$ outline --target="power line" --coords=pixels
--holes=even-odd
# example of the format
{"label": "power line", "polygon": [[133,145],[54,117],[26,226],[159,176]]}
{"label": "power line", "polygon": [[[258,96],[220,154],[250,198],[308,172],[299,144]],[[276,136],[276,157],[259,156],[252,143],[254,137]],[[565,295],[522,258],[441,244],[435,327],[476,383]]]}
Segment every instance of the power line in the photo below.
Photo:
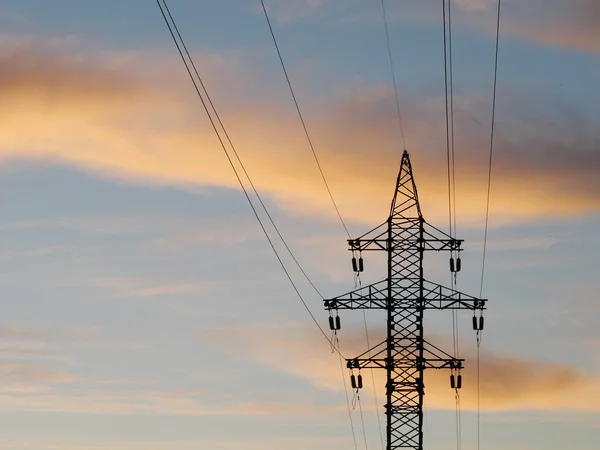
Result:
{"label": "power line", "polygon": [[481,414],[480,403],[480,349],[481,339],[480,330],[477,333],[477,366],[476,364],[477,370],[477,449],[480,450],[480,418]]}
{"label": "power line", "polygon": [[[374,401],[376,406],[376,410],[377,416],[379,436],[380,438],[381,448],[384,449],[385,447],[382,429],[380,416],[380,412],[378,406],[379,403],[375,384],[374,369],[370,369],[371,373],[371,377],[373,385],[373,389]],[[365,335],[368,349],[368,356],[371,357],[371,347],[366,318],[366,312],[367,311],[363,310],[363,319],[365,331]],[[362,295],[362,289],[361,292]]]}
{"label": "power line", "polygon": [[341,352],[339,340],[336,332],[335,337],[335,342],[337,345],[337,352],[339,356],[341,375],[342,373],[342,378],[345,394],[346,401],[349,420],[351,427],[351,431],[355,450],[358,450],[358,448],[352,415],[351,410],[350,403],[347,386],[345,373],[344,372],[344,367],[342,354]]}
{"label": "power line", "polygon": [[451,236],[456,236],[456,186],[455,163],[455,131],[454,120],[453,67],[452,34],[451,1],[449,0],[446,10],[446,0],[442,0],[443,26],[444,64],[445,109],[446,131],[447,170],[448,194],[449,227]]}
{"label": "power line", "polygon": [[387,14],[385,4],[385,0],[381,0],[382,11],[384,24],[390,68],[394,91],[395,97],[395,101],[397,113],[398,121],[402,141],[403,149],[406,149],[406,144],[404,131],[402,121],[402,116],[400,110],[400,105],[395,72],[391,48],[389,30],[388,25]]}
{"label": "power line", "polygon": [[[500,24],[501,12],[501,0],[498,0],[497,5],[496,37],[495,48],[492,110],[490,137],[490,145],[488,169],[488,177],[486,203],[484,238],[482,257],[482,264],[480,288],[480,297],[483,290],[487,244],[489,217],[492,172],[495,126],[497,91],[498,60],[499,50]],[[480,359],[481,331],[477,331],[477,449],[479,450],[481,443],[481,428],[480,423],[481,419],[480,384]]]}
{"label": "power line", "polygon": [[358,390],[356,393],[358,405],[359,405],[359,411],[362,427],[363,435],[365,446],[365,450],[368,450],[368,444],[365,426],[364,418],[363,413],[362,406],[359,393],[358,394]]}
{"label": "power line", "polygon": [[444,78],[445,100],[445,111],[446,133],[447,172],[448,195],[449,235],[453,237],[452,228],[452,213],[451,190],[451,158],[450,145],[449,100],[448,73],[448,56],[447,41],[446,18],[446,0],[442,0],[443,24],[443,34],[444,56]]}
{"label": "power line", "polygon": [[481,295],[483,288],[487,242],[489,219],[490,198],[494,143],[495,123],[496,110],[497,90],[498,57],[499,51],[500,22],[501,12],[501,0],[498,0],[497,7],[496,39],[495,50],[494,74],[493,87],[492,114],[491,121],[490,144],[488,172],[485,223],[484,239],[482,261],[482,265],[480,289],[480,295]]}
{"label": "power line", "polygon": [[164,3],[167,13],[173,24],[176,33],[181,43],[185,53],[202,88],[219,124],[223,131],[227,141],[232,149],[235,156],[254,193],[259,201],[262,208],[286,249],[303,275],[318,295],[322,298],[322,294],[309,277],[293,253],[279,230],[249,175],[237,152],[227,131],[210,97],[200,76],[196,66],[181,35],[168,6],[166,2]]}
{"label": "power line", "polygon": [[292,97],[306,137],[316,163],[322,179],[325,185],[330,198],[339,219],[348,237],[351,238],[349,231],[343,219],[323,171],[318,157],[317,156],[313,143],[309,133],[292,85],[278,44],[274,32],[266,7],[263,0],[261,0],[261,3],[265,18],[267,22],[273,42],[277,52],[287,83],[290,92]]}
{"label": "power line", "polygon": [[[265,5],[264,0],[261,0],[261,4],[266,21],[268,25],[272,40],[274,45],[292,98],[306,138],[331,201],[339,219],[348,237],[352,238],[342,216],[326,178],[315,149],[303,116],[285,64]],[[390,47],[389,36],[385,14],[385,6],[382,1],[388,48],[392,73],[400,131],[401,131],[402,141],[405,148],[404,134],[400,112],[398,96],[391,52]],[[368,448],[364,419],[360,397],[358,397],[359,409],[365,444],[365,448]],[[383,438],[381,434],[381,427],[380,423],[379,410],[377,410],[377,417],[379,425],[380,435],[383,444]],[[365,331],[367,338],[367,343],[369,347],[368,330],[365,318]],[[355,433],[353,428],[353,435],[355,446],[356,444]],[[375,390],[375,397],[375,402],[377,398]]]}
{"label": "power line", "polygon": [[[446,135],[448,194],[448,204],[450,236],[457,236],[456,193],[455,150],[455,135],[453,81],[452,23],[451,6],[451,1],[449,0],[446,8],[446,0],[442,0],[444,44],[444,68]],[[455,411],[456,445],[457,450],[462,448],[462,425],[460,396],[457,388],[455,394]],[[452,310],[452,328],[454,352],[455,357],[460,357],[459,336],[459,324],[457,312]],[[454,290],[457,285],[456,271],[451,276],[451,284]],[[452,259],[455,253],[450,253]]]}
{"label": "power line", "polygon": [[[337,352],[340,358],[343,357],[337,340],[337,348],[327,336],[321,327],[300,293],[278,253],[259,216],[234,165],[207,106],[201,94],[198,86],[186,59],[182,54],[185,53],[219,124],[237,160],[268,218],[288,252],[304,276],[316,292],[323,298],[318,289],[310,279],[296,258],[280,232],[253,183],[231,140],[229,135],[214,105],[183,39],[169,8],[167,2],[163,0],[164,6],[184,50],[182,51],[163,9],[159,1],[156,0],[169,30],[192,82],[210,120],[216,134],[231,166],[260,226],[285,274],[305,308],[323,336],[327,339],[333,350]],[[357,447],[355,434],[350,409],[346,383],[344,378],[344,386],[355,448]]]}
{"label": "power line", "polygon": [[[286,67],[268,14],[264,0],[260,0],[263,11],[270,33],[274,45],[291,95],[306,138],[312,153],[322,179],[328,193],[330,199],[338,217],[348,237],[351,238],[351,236],[334,197],[321,165],[307,127],[302,113]],[[357,444],[351,413],[349,406],[345,378],[344,380],[344,388],[346,392],[346,398],[348,406],[348,410],[355,449]],[[360,397],[358,397],[359,408],[365,446],[368,449],[362,406],[360,402]],[[339,352],[339,341],[336,334],[336,338],[338,345],[338,354]]]}
{"label": "power line", "polygon": [[455,163],[455,132],[454,109],[454,97],[453,90],[454,84],[453,77],[453,55],[452,32],[452,17],[451,12],[452,8],[452,4],[451,0],[448,0],[448,52],[449,70],[450,104],[450,115],[451,137],[451,162],[452,178],[453,216],[454,236],[457,236],[456,215],[456,186]]}
{"label": "power line", "polygon": [[[209,119],[210,122],[238,182],[268,242],[288,280],[308,313],[320,332],[334,349],[336,348],[316,319],[297,287],[279,254],[262,221],[252,201],[221,135],[211,114],[207,104],[202,95],[198,84],[199,82],[213,110],[223,131],[227,138],[232,150],[236,157],[246,176],[253,188],[256,195],[260,198],[238,154],[229,137],[223,124],[218,115],[201,77],[197,71],[174,19],[168,7],[166,0],[155,0],[158,6],[183,63],[190,79]],[[306,278],[309,279],[290,250],[282,236],[278,231],[279,236],[296,263],[300,268]],[[188,58],[199,81],[195,79],[184,53]],[[277,229],[263,202],[260,200],[261,204],[265,210],[273,225]],[[181,46],[177,39],[176,33],[181,42]],[[173,28],[167,16],[168,15],[173,25]],[[311,285],[318,291],[311,281]],[[340,349],[335,349],[338,353]]]}

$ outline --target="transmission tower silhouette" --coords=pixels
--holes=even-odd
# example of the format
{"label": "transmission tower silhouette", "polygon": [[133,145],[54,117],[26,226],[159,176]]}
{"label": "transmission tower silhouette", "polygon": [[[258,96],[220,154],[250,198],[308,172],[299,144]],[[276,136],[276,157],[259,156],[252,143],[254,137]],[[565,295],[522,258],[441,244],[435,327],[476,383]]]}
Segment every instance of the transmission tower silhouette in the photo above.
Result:
{"label": "transmission tower silhouette", "polygon": [[[424,339],[423,319],[425,310],[473,310],[473,328],[479,330],[483,328],[483,312],[487,300],[474,297],[423,279],[423,259],[426,251],[450,251],[450,271],[457,272],[461,269],[460,255],[462,240],[456,239],[427,223],[422,216],[408,152],[404,150],[389,217],[384,223],[356,239],[348,240],[354,272],[363,272],[362,251],[383,251],[387,253],[387,277],[383,280],[334,298],[324,300],[326,309],[330,314],[330,327],[335,330],[340,328],[338,310],[354,310],[379,309],[387,312],[386,328],[387,334],[384,341],[355,358],[345,360],[348,368],[352,371],[351,380],[352,388],[362,388],[361,369],[378,368],[386,370],[386,449],[423,449],[423,408],[424,386],[423,377],[425,369],[450,369],[450,386],[455,389],[461,389],[463,360],[450,355]],[[359,371],[357,378],[354,374],[354,370]],[[336,315],[333,321],[332,310]]]}

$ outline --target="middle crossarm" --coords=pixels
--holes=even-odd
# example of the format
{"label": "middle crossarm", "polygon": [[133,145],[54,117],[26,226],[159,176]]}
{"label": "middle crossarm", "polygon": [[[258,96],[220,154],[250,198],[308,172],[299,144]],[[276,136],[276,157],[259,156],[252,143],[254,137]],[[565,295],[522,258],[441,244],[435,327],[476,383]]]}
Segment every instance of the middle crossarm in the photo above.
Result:
{"label": "middle crossarm", "polygon": [[[417,308],[420,302],[424,309],[433,309],[444,310],[451,309],[484,310],[487,299],[479,299],[474,297],[429,281],[423,281],[423,298],[419,298],[419,290],[409,286],[405,288],[399,287],[393,287],[394,295],[392,304],[394,308]],[[326,310],[343,309],[388,309],[387,279],[355,290],[337,297],[324,300]]]}
{"label": "middle crossarm", "polygon": [[[414,360],[389,359],[385,356],[387,351],[386,346],[386,340],[373,348],[354,358],[346,360],[348,369],[360,369],[375,368],[390,369],[406,367],[414,367]],[[463,365],[464,359],[455,358],[432,344],[425,342],[423,358],[421,362],[424,368],[437,369],[462,369]]]}

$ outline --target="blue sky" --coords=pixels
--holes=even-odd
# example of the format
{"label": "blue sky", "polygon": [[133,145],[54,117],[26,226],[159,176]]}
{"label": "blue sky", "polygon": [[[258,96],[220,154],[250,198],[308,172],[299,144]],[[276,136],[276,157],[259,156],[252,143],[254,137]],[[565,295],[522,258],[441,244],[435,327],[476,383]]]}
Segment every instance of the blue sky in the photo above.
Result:
{"label": "blue sky", "polygon": [[[6,0],[0,8],[0,158],[0,282],[3,294],[0,304],[0,450],[121,450],[353,448],[340,366],[283,275],[242,194],[194,94],[154,1],[130,0],[118,2]],[[504,0],[500,44],[497,131],[484,296],[490,299],[482,351],[482,449],[595,449],[600,438],[600,337],[598,326],[600,191],[600,92],[596,87],[600,66],[600,10],[594,0]],[[248,0],[172,1],[168,2],[238,151],[293,251],[326,297],[350,291],[354,286],[343,228],[337,220],[297,118],[259,3]],[[386,219],[401,153],[379,1],[270,0],[265,1],[321,163],[351,233],[358,236]],[[458,0],[453,3],[456,122],[457,217],[459,236],[466,239],[459,289],[476,294],[479,290],[492,88],[495,10],[493,0]],[[425,217],[439,227],[447,227],[441,4],[414,0],[386,3],[406,136]],[[426,373],[426,450],[456,448],[454,398],[446,374]],[[468,313],[460,320],[460,353],[468,359],[462,396],[463,449],[476,449],[475,342]],[[342,315],[341,346],[347,354],[366,350],[360,313]],[[381,446],[370,375],[361,396],[369,448]],[[452,321],[446,314],[427,316],[431,338],[450,349]],[[293,276],[321,325],[328,326],[322,303],[285,256]],[[429,279],[447,282],[447,259],[433,255],[426,266]],[[381,279],[383,261],[369,256],[364,283]],[[381,331],[382,317],[374,313],[367,317],[374,342]],[[352,411],[359,449],[365,447],[358,411]],[[383,397],[382,373],[374,376],[380,405]]]}

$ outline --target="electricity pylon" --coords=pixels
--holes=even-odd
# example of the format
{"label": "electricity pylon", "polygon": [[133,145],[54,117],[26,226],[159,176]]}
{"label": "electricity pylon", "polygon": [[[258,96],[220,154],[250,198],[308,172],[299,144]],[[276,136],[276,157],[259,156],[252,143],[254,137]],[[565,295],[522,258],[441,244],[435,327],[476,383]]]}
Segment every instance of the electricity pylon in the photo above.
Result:
{"label": "electricity pylon", "polygon": [[[481,313],[485,308],[485,301],[423,279],[423,259],[425,251],[450,251],[450,271],[460,271],[460,256],[454,261],[454,255],[460,255],[462,240],[455,239],[427,223],[422,216],[408,152],[404,151],[389,217],[386,222],[358,238],[347,240],[353,255],[352,263],[355,271],[360,272],[363,268],[362,251],[383,251],[387,253],[387,279],[334,298],[324,300],[326,310],[330,311],[330,326],[339,329],[338,309],[379,309],[387,311],[387,335],[384,341],[355,358],[346,360],[348,369],[382,368],[386,370],[386,449],[423,449],[423,404],[424,390],[423,375],[426,368],[451,369],[450,386],[458,390],[463,382],[460,373],[464,359],[457,359],[424,340],[423,318],[425,309],[450,310],[466,309],[474,312],[473,327],[480,330],[484,325]],[[357,387],[356,379],[352,374],[352,386]],[[358,388],[362,387],[362,378],[359,373]],[[335,324],[331,315],[332,310],[336,312]],[[474,315],[479,310],[479,319]]]}

